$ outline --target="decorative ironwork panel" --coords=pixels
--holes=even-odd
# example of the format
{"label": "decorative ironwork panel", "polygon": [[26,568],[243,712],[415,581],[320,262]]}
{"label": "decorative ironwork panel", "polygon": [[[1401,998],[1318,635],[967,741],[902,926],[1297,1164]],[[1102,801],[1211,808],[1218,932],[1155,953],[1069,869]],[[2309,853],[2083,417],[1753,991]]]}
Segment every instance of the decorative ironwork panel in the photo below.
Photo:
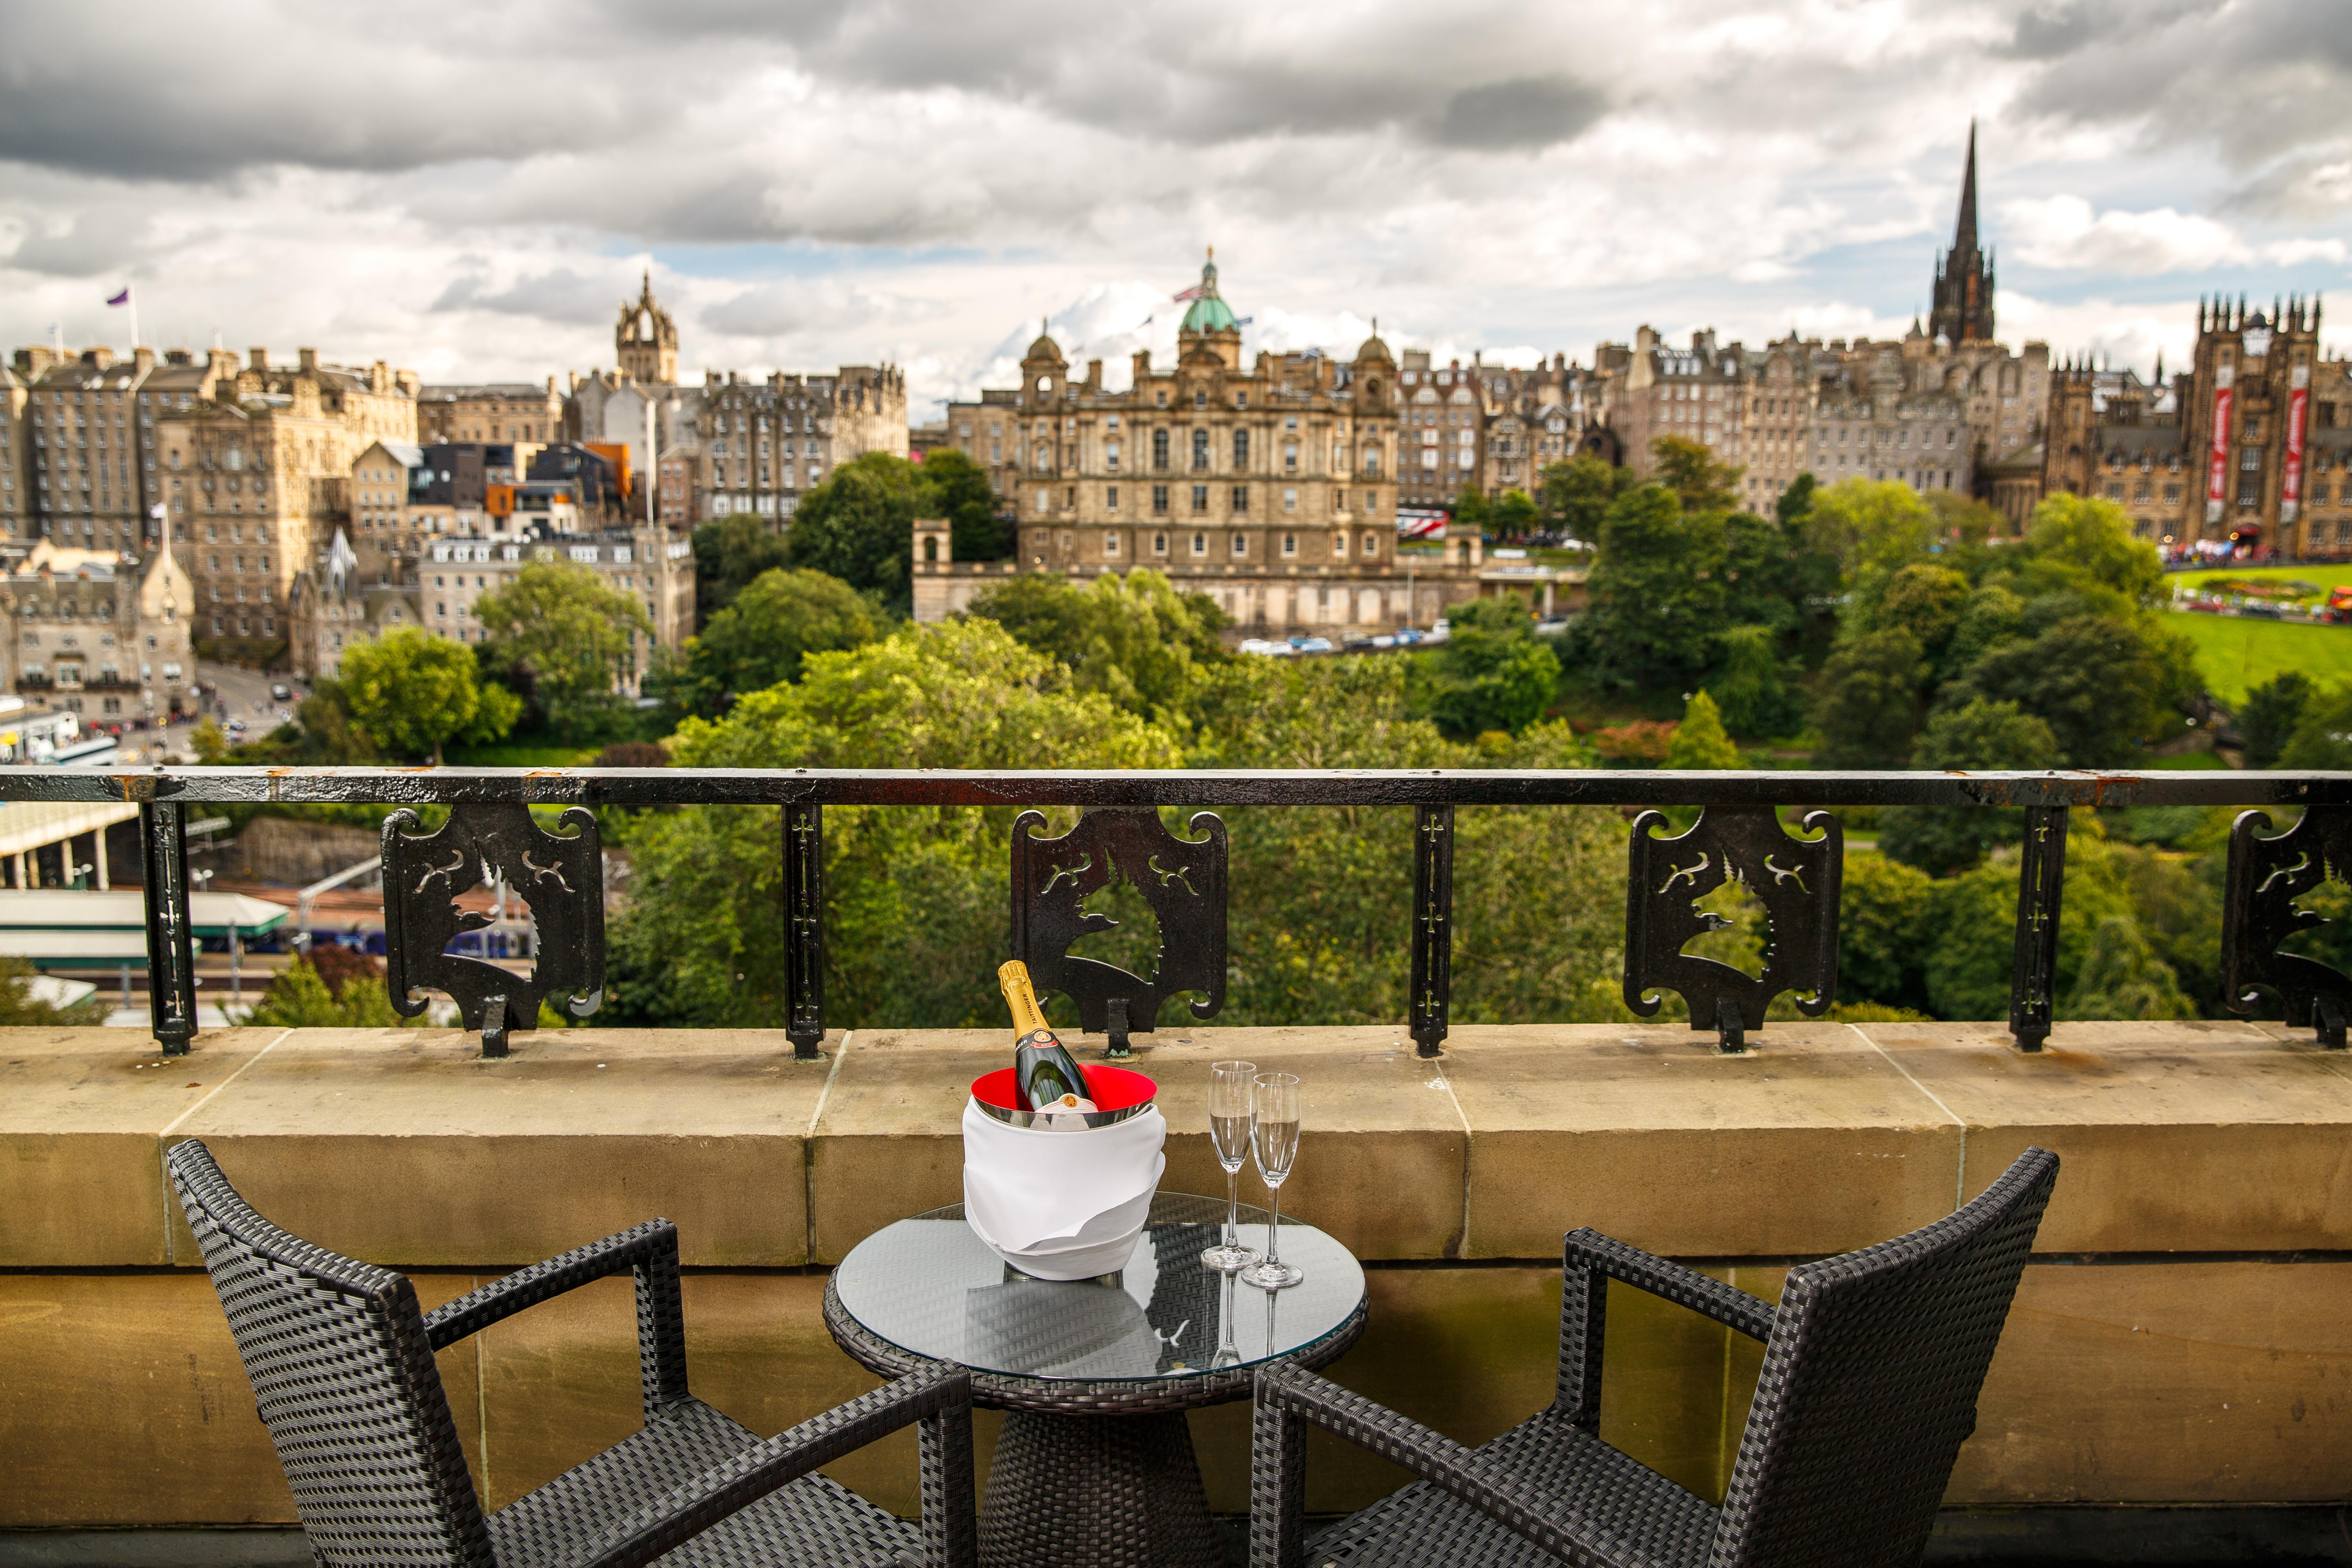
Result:
{"label": "decorative ironwork panel", "polygon": [[2028,807],[2021,860],[2019,900],[2014,947],[2010,1029],[2020,1049],[2030,1053],[2042,1050],[2053,1021],[2057,949],[2069,823],[2067,807]]}
{"label": "decorative ironwork panel", "polygon": [[[1649,994],[1672,989],[1684,996],[1693,1029],[1715,1028],[1727,1053],[1746,1049],[1745,1031],[1760,1026],[1770,1002],[1783,992],[1799,992],[1799,1011],[1817,1016],[1832,1005],[1836,980],[1838,917],[1843,860],[1843,826],[1833,814],[1819,809],[1807,814],[1802,826],[1823,835],[1811,842],[1790,837],[1770,806],[1708,807],[1690,830],[1670,838],[1653,836],[1667,820],[1660,811],[1644,811],[1633,821],[1630,847],[1624,1000],[1639,1016],[1654,1016],[1664,998]],[[1730,964],[1681,951],[1689,940],[1733,922],[1696,907],[1696,901],[1736,879],[1761,903],[1769,922],[1762,973],[1753,979]]]}
{"label": "decorative ironwork panel", "polygon": [[786,966],[788,1033],[797,1060],[821,1060],[820,1047],[824,1031],[823,999],[824,934],[823,919],[823,839],[822,805],[796,803],[784,808],[783,865],[786,900]]}
{"label": "decorative ironwork panel", "polygon": [[[410,994],[420,985],[441,989],[458,1003],[464,1027],[481,1032],[484,1057],[505,1057],[509,1031],[535,1029],[541,1001],[556,997],[560,1011],[584,1019],[601,1005],[604,978],[604,887],[600,834],[593,811],[576,805],[562,813],[559,825],[575,830],[568,838],[543,830],[521,805],[460,805],[439,831],[417,834],[418,817],[404,807],[386,816],[383,832],[383,868],[386,900],[387,986],[394,1009],[411,1017],[424,1011],[426,1000]],[[472,888],[494,886],[500,878],[530,904],[538,936],[535,967],[529,976],[445,950],[454,937],[491,924],[487,915],[460,909],[456,900]]]}
{"label": "decorative ironwork panel", "polygon": [[2259,986],[2279,992],[2288,1026],[2315,1028],[2319,1043],[2332,1050],[2347,1047],[2347,1015],[2352,1015],[2352,980],[2332,966],[2305,956],[2278,951],[2280,943],[2296,932],[2326,923],[2325,917],[2298,906],[2297,900],[2329,879],[2352,879],[2352,807],[2315,805],[2286,832],[2264,838],[2258,832],[2273,824],[2263,811],[2246,811],[2237,818],[2231,830],[2222,932],[2222,974],[2225,1004],[2240,1015],[2248,1011]]}
{"label": "decorative ironwork panel", "polygon": [[1451,930],[1453,888],[1454,811],[1451,805],[1416,807],[1415,836],[1415,885],[1412,921],[1409,1028],[1422,1058],[1437,1056],[1449,1028]]}
{"label": "decorative ironwork panel", "polygon": [[[1205,994],[1189,1005],[1193,1018],[1206,1020],[1221,1010],[1225,992],[1227,958],[1226,840],[1223,820],[1206,811],[1191,816],[1186,830],[1205,836],[1187,840],[1170,834],[1152,807],[1087,808],[1067,836],[1038,838],[1046,818],[1036,811],[1023,812],[1012,827],[1012,952],[1026,964],[1037,991],[1060,990],[1076,1004],[1083,1029],[1108,1034],[1111,1057],[1128,1055],[1129,1031],[1153,1031],[1163,1002],[1184,990]],[[1110,916],[1083,909],[1084,902],[1117,877],[1138,889],[1158,922],[1160,943],[1149,978],[1066,951],[1081,937],[1115,927]]]}
{"label": "decorative ironwork panel", "polygon": [[184,806],[175,802],[153,801],[141,806],[152,1031],[165,1056],[186,1055],[196,1032],[193,931],[184,839]]}

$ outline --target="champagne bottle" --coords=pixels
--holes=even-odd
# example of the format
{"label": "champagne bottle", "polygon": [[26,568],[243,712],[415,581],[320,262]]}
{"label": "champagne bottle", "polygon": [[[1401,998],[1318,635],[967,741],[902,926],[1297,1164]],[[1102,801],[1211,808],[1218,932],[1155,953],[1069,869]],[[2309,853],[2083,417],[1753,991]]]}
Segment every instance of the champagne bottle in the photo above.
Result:
{"label": "champagne bottle", "polygon": [[1031,1112],[1083,1113],[1096,1110],[1079,1064],[1049,1027],[1034,993],[1024,963],[1014,959],[999,967],[1000,984],[1013,1016],[1015,1033],[1014,1095],[1017,1109]]}

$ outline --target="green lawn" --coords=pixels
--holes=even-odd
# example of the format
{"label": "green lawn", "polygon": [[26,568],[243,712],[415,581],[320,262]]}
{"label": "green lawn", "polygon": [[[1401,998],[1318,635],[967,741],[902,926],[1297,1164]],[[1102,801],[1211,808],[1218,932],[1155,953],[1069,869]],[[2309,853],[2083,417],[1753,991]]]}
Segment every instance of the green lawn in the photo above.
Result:
{"label": "green lawn", "polygon": [[[2274,621],[2189,613],[2168,614],[2167,624],[2189,636],[2198,647],[2200,667],[2215,699],[2234,710],[2243,700],[2247,690],[2288,669],[2298,669],[2322,683],[2352,683],[2352,626],[2286,624]],[[2352,581],[2352,567],[2292,569],[2279,574],[2318,579],[2332,574]]]}

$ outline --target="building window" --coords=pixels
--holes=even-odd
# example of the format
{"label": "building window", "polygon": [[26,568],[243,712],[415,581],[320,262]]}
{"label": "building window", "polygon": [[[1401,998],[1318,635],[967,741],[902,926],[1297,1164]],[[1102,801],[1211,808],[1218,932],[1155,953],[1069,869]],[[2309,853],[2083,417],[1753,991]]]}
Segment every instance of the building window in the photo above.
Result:
{"label": "building window", "polygon": [[1108,470],[1115,471],[1118,468],[1120,447],[1116,440],[1107,443],[1106,451],[1106,464]]}
{"label": "building window", "polygon": [[1196,471],[1206,471],[1209,467],[1210,435],[1207,429],[1196,429],[1192,432],[1192,468]]}
{"label": "building window", "polygon": [[1102,540],[1102,553],[1108,559],[1117,559],[1120,553],[1120,535],[1116,531],[1105,531]]}
{"label": "building window", "polygon": [[1368,532],[1362,535],[1360,552],[1363,558],[1369,560],[1376,557],[1379,546],[1378,536],[1373,533]]}
{"label": "building window", "polygon": [[1297,468],[1297,446],[1296,442],[1289,442],[1285,444],[1283,450],[1285,472],[1295,473]]}
{"label": "building window", "polygon": [[1152,486],[1151,510],[1158,514],[1165,514],[1169,509],[1170,487],[1164,484]]}
{"label": "building window", "polygon": [[1205,410],[1207,404],[1207,398],[1205,391],[1196,390],[1194,396],[1194,406],[1196,410]]}
{"label": "building window", "polygon": [[1119,506],[1119,491],[1117,486],[1106,487],[1106,510],[1118,510]]}
{"label": "building window", "polygon": [[1281,553],[1286,558],[1295,558],[1297,552],[1297,537],[1295,533],[1285,533],[1282,540]]}
{"label": "building window", "polygon": [[1192,510],[1196,513],[1206,513],[1209,508],[1209,488],[1205,485],[1196,485],[1192,487]]}
{"label": "building window", "polygon": [[1233,465],[1235,472],[1247,472],[1249,463],[1250,432],[1246,427],[1237,427],[1232,432]]}
{"label": "building window", "polygon": [[1246,515],[1249,509],[1249,490],[1247,486],[1236,486],[1231,488],[1230,501],[1231,510],[1236,515]]}
{"label": "building window", "polygon": [[1034,510],[1041,514],[1047,510],[1049,503],[1048,492],[1041,487],[1034,494]]}
{"label": "building window", "polygon": [[1152,460],[1154,468],[1164,470],[1169,466],[1170,455],[1169,432],[1162,427],[1152,432]]}
{"label": "building window", "polygon": [[1237,558],[1245,556],[1247,552],[1247,535],[1238,532],[1230,535],[1231,542],[1231,553]]}
{"label": "building window", "polygon": [[1283,510],[1286,512],[1295,512],[1297,508],[1297,489],[1294,487],[1286,487],[1283,492]]}
{"label": "building window", "polygon": [[1164,557],[1169,553],[1168,535],[1164,532],[1154,533],[1152,549],[1154,556]]}

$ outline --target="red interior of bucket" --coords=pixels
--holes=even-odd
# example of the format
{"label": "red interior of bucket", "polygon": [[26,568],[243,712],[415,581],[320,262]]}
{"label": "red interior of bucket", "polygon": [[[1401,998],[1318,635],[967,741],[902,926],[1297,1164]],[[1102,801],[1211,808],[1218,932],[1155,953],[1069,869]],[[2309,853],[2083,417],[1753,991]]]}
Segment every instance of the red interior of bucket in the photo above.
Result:
{"label": "red interior of bucket", "polygon": [[[1111,1066],[1081,1064],[1093,1100],[1098,1110],[1118,1110],[1152,1100],[1157,1093],[1156,1082],[1139,1072]],[[1008,1110],[1018,1109],[1014,1095],[1013,1070],[1006,1068],[982,1075],[972,1082],[970,1092],[982,1102]]]}

